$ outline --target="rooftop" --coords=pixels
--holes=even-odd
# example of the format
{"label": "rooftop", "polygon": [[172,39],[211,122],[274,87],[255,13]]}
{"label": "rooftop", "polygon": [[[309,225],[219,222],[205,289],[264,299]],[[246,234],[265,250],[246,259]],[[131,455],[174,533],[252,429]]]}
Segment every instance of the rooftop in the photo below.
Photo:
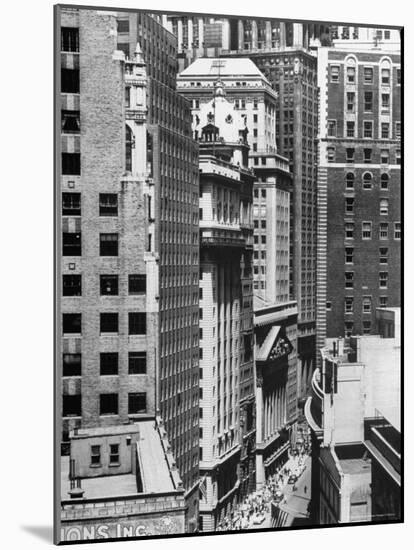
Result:
{"label": "rooftop", "polygon": [[258,68],[253,61],[246,57],[240,58],[200,58],[195,61],[188,67],[180,73],[180,77],[204,76],[225,77],[233,76],[239,78],[244,76],[249,77],[259,77],[267,81],[266,77],[263,74]]}

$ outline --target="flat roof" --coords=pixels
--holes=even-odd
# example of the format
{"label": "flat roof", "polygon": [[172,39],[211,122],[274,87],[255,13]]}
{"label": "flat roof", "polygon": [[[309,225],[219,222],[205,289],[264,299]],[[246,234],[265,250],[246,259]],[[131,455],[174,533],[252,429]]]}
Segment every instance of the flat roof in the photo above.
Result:
{"label": "flat roof", "polygon": [[180,73],[179,77],[214,76],[228,77],[230,76],[241,77],[245,76],[252,77],[252,76],[261,78],[267,82],[266,78],[253,61],[247,57],[240,58],[200,58],[196,60],[189,66]]}
{"label": "flat roof", "polygon": [[365,460],[361,458],[351,458],[349,459],[339,459],[340,466],[344,474],[348,474],[352,475],[359,474],[367,472],[370,472],[371,466],[370,460]]}

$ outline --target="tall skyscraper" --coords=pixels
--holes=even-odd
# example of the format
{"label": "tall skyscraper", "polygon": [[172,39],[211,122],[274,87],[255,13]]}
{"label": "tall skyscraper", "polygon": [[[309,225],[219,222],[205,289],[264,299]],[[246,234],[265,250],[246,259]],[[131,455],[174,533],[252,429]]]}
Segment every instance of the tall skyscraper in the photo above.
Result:
{"label": "tall skyscraper", "polygon": [[194,72],[191,67],[179,77],[178,91],[193,103],[193,130],[200,147],[200,237],[201,241],[200,278],[200,413],[200,486],[202,498],[200,502],[200,528],[204,531],[214,530],[240,499],[254,488],[254,453],[255,443],[254,402],[252,253],[253,244],[252,225],[252,188],[254,177],[248,166],[247,122],[232,102],[227,101],[222,81],[211,75],[210,67],[215,60],[199,60],[195,63]]}
{"label": "tall skyscraper", "polygon": [[371,334],[374,327],[374,315],[377,307],[392,307],[400,305],[401,201],[400,189],[401,157],[401,73],[399,53],[373,47],[364,50],[364,45],[355,45],[354,49],[320,48],[318,54],[318,80],[320,88],[319,168],[318,181],[318,348],[322,348],[326,337],[349,336],[353,334]]}

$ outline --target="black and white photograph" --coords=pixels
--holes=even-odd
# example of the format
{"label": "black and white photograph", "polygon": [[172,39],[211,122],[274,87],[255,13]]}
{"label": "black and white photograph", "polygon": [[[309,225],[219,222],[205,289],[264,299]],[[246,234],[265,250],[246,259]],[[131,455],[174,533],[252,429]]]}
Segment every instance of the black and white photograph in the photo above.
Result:
{"label": "black and white photograph", "polygon": [[58,4],[54,7],[55,225],[55,544],[237,533],[275,531],[403,522],[402,332],[402,210],[401,173],[403,154],[403,27],[358,23],[358,13],[349,16],[353,23],[278,18],[247,16],[207,13],[208,4],[197,5],[197,13],[152,10],[149,2],[145,10]]}

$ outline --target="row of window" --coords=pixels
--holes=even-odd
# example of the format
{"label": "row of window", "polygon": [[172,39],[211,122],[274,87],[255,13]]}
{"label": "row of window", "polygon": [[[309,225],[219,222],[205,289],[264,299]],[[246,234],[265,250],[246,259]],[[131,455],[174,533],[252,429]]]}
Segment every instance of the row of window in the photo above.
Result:
{"label": "row of window", "polygon": [[[63,296],[82,296],[82,276],[79,274],[68,274],[63,276],[62,287],[62,292]],[[100,294],[117,296],[119,293],[119,276],[112,274],[106,274],[104,275],[100,275]],[[138,295],[146,292],[146,274],[130,274],[128,277],[128,295]]]}
{"label": "row of window", "polygon": [[[363,221],[362,224],[362,230],[361,234],[363,240],[368,240],[372,239],[373,232],[372,229],[372,221]],[[345,239],[355,239],[355,224],[352,222],[345,222]],[[389,238],[389,224],[385,222],[379,224],[379,240],[385,240]],[[394,222],[394,240],[401,240],[401,222]]]}
{"label": "row of window", "polygon": [[[353,334],[354,330],[354,322],[352,321],[346,321],[344,325],[344,329],[345,337],[348,338]],[[362,333],[365,334],[370,334],[371,332],[371,321],[369,320],[363,320],[362,323]]]}
{"label": "row of window", "polygon": [[[62,216],[81,216],[81,193],[75,192],[62,192]],[[118,216],[118,193],[99,193],[99,216]]]}
{"label": "row of window", "polygon": [[[364,296],[362,308],[363,313],[370,313],[372,309],[372,296]],[[345,313],[351,313],[350,309],[353,309],[354,305],[354,298],[350,296],[345,298]],[[384,308],[388,306],[388,296],[379,296],[379,307]],[[332,301],[326,302],[326,307],[327,311],[332,311]]]}
{"label": "row of window", "polygon": [[[82,353],[63,353],[63,377],[81,376],[82,372]],[[141,351],[137,352],[128,352],[128,374],[132,375],[139,374],[146,374],[147,370],[147,355],[146,351]],[[105,352],[100,354],[100,375],[118,375],[118,365],[119,363],[118,352]]]}
{"label": "row of window", "polygon": [[[62,331],[64,335],[73,334],[82,334],[82,313],[63,313],[62,318]],[[128,312],[128,335],[142,335],[146,334],[146,312]],[[119,317],[118,312],[108,312],[104,313],[100,313],[100,333],[118,333]]]}
{"label": "row of window", "polygon": [[[345,75],[347,84],[355,85],[356,83],[357,70],[354,64],[345,67]],[[374,83],[374,68],[371,66],[364,66],[362,72],[362,77],[363,83],[368,85]],[[391,80],[391,71],[390,67],[382,67],[379,76],[381,86],[390,86]],[[341,66],[332,64],[330,67],[330,81],[333,83],[339,83],[341,72]],[[401,85],[401,69],[397,69],[397,85]]]}
{"label": "row of window", "polygon": [[[62,395],[63,417],[82,416],[82,403],[81,405],[82,396],[79,394],[75,395]],[[100,394],[99,401],[100,406],[99,411],[100,415],[119,415],[118,393],[107,393],[105,394]],[[133,393],[128,393],[128,414],[142,414],[147,412],[147,397],[145,392],[135,392]]]}
{"label": "row of window", "polygon": [[[82,256],[82,247],[81,232],[63,232],[62,239],[62,252],[63,256]],[[100,252],[100,256],[118,256],[118,250],[119,246],[118,237],[118,233],[100,233],[99,240]]]}
{"label": "row of window", "polygon": [[[373,188],[374,178],[373,174],[370,172],[365,172],[362,176],[362,188],[367,190]],[[345,177],[346,189],[354,189],[355,181],[355,174],[352,172],[348,172]],[[388,173],[382,173],[380,176],[380,188],[383,190],[388,190],[389,186],[390,177]]]}
{"label": "row of window", "polygon": [[[383,247],[379,248],[379,263],[382,264],[388,264],[388,257],[389,249],[386,247]],[[352,247],[345,247],[345,263],[348,264],[353,264],[354,262],[354,248]]]}
{"label": "row of window", "polygon": [[[336,162],[336,150],[335,146],[329,145],[327,148],[327,156],[328,162]],[[387,149],[382,149],[380,152],[380,158],[381,164],[388,164],[390,161],[390,151]],[[372,163],[372,148],[363,148],[363,157],[362,159],[364,163]],[[346,148],[346,162],[355,162],[355,148]],[[399,165],[401,164],[401,150],[396,148],[395,153],[395,163]]]}
{"label": "row of window", "polygon": [[[365,120],[363,123],[363,131],[362,138],[374,138],[374,120]],[[391,139],[391,131],[390,133],[391,126],[389,122],[381,122],[379,138],[384,139]],[[349,137],[352,138],[357,137],[356,130],[356,122],[352,120],[353,121],[346,121],[345,130],[345,137]],[[332,119],[328,121],[328,137],[337,137],[337,121]],[[395,138],[400,140],[401,134],[401,122],[395,122]]]}
{"label": "row of window", "polygon": [[[348,289],[353,289],[354,287],[354,277],[355,273],[352,271],[346,271],[345,274],[345,288]],[[379,272],[379,288],[384,289],[388,288],[388,272]]]}
{"label": "row of window", "polygon": [[[354,213],[355,201],[355,197],[345,197],[345,213],[348,215]],[[379,214],[385,216],[389,215],[389,199],[382,198],[379,202]],[[369,180],[365,189],[371,189],[372,184],[372,180]]]}

